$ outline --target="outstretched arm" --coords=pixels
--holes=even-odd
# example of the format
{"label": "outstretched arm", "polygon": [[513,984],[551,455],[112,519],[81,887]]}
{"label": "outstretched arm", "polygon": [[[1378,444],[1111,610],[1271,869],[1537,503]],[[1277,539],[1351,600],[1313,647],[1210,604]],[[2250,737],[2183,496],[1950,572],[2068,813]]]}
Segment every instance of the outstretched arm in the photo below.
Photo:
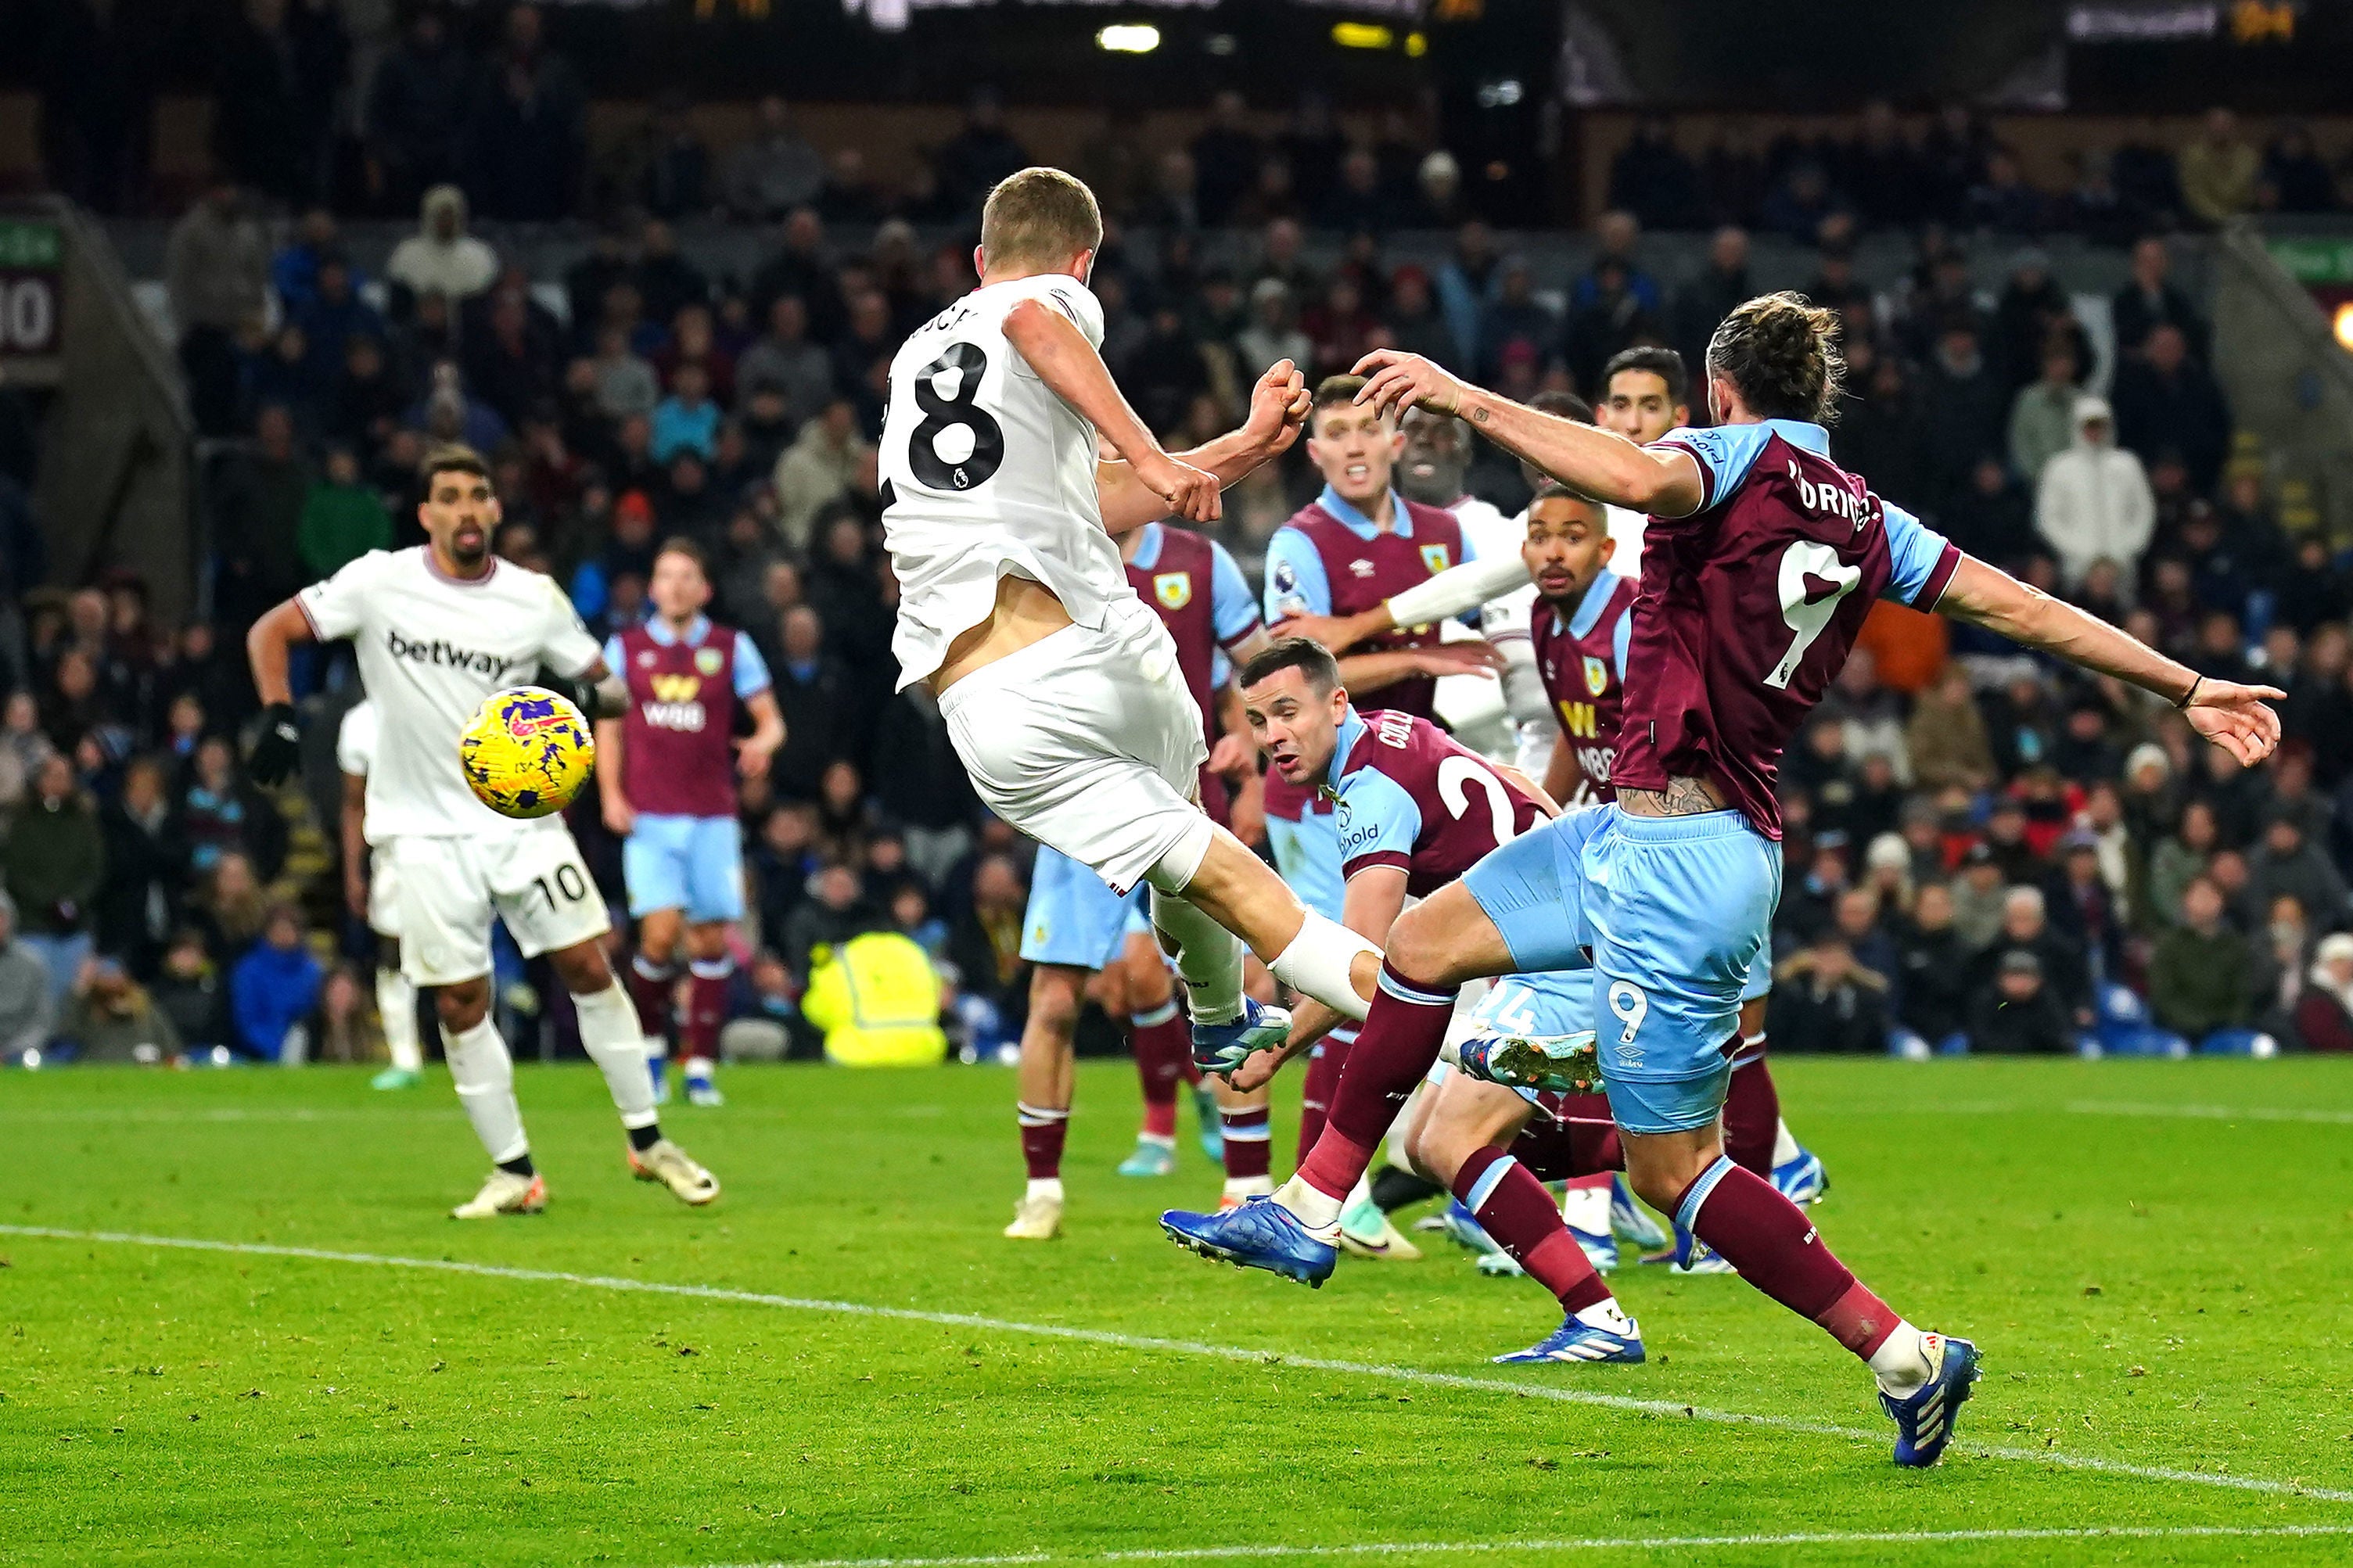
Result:
{"label": "outstretched arm", "polygon": [[[1169,457],[1121,394],[1097,350],[1071,318],[1040,300],[1025,298],[1008,310],[1003,324],[1007,338],[1045,384],[1092,423],[1131,468],[1134,479],[1160,508],[1153,516],[1180,515],[1192,521],[1206,522],[1219,517],[1219,481],[1213,475]],[[1152,519],[1145,517],[1128,524],[1132,528]]]}
{"label": "outstretched arm", "polygon": [[[1221,488],[1237,482],[1294,444],[1311,400],[1302,374],[1285,359],[1269,369],[1253,386],[1249,412],[1242,427],[1176,457],[1175,461],[1210,474]],[[1169,514],[1168,503],[1140,478],[1132,461],[1103,461],[1097,467],[1099,504],[1105,530],[1115,537]]]}
{"label": "outstretched arm", "polygon": [[1282,626],[1289,634],[1309,636],[1335,649],[1352,647],[1397,628],[1448,621],[1533,581],[1522,557],[1516,553],[1470,561],[1447,569],[1352,616],[1287,616]]}
{"label": "outstretched arm", "polygon": [[1534,410],[1460,379],[1421,356],[1385,348],[1366,355],[1355,369],[1368,381],[1355,401],[1379,409],[1401,413],[1414,405],[1461,416],[1490,439],[1587,498],[1664,517],[1683,517],[1698,510],[1705,500],[1704,479],[1697,461],[1683,452],[1642,447],[1611,432]]}
{"label": "outstretched arm", "polygon": [[2207,678],[2080,609],[2052,597],[1965,553],[1936,607],[1943,614],[1992,630],[2022,645],[2053,654],[2084,668],[2118,679],[2162,697],[2182,710],[2192,728],[2247,766],[2261,762],[2276,749],[2281,731],[2278,717],[2266,702],[2284,699],[2284,691],[2269,686],[2248,686]]}

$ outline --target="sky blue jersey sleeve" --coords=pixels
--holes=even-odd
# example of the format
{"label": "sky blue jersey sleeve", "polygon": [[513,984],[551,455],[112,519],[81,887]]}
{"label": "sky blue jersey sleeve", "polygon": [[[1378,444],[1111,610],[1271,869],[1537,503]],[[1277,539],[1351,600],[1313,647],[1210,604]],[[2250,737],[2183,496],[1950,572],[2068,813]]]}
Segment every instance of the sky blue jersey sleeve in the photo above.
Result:
{"label": "sky blue jersey sleeve", "polygon": [[608,671],[627,679],[628,673],[627,662],[621,637],[617,634],[609,637],[604,644],[602,657]]}
{"label": "sky blue jersey sleeve", "polygon": [[738,630],[735,634],[735,645],[733,664],[733,682],[734,694],[739,700],[769,689],[772,680],[764,658],[749,634]]}
{"label": "sky blue jersey sleeve", "polygon": [[1760,423],[1698,428],[1678,427],[1650,445],[1686,451],[1698,462],[1703,475],[1704,497],[1699,512],[1713,509],[1739,488],[1774,433],[1767,424]]}
{"label": "sky blue jersey sleeve", "polygon": [[1319,552],[1303,531],[1286,526],[1277,531],[1268,544],[1263,603],[1264,617],[1270,624],[1288,615],[1328,616],[1333,612],[1329,582]]}
{"label": "sky blue jersey sleeve", "polygon": [[1630,604],[1620,615],[1612,631],[1612,654],[1617,674],[1621,685],[1625,679],[1628,655],[1632,629],[1632,607]]}
{"label": "sky blue jersey sleeve", "polygon": [[1944,537],[1901,507],[1882,501],[1883,515],[1891,560],[1891,579],[1880,596],[1904,605],[1926,611],[1934,611],[1958,564],[1961,552]]}
{"label": "sky blue jersey sleeve", "polygon": [[1375,864],[1407,868],[1421,827],[1420,814],[1409,794],[1399,784],[1377,770],[1366,766],[1345,775],[1341,781],[1335,819],[1344,878]]}
{"label": "sky blue jersey sleeve", "polygon": [[1253,598],[1241,569],[1223,545],[1212,542],[1211,605],[1214,634],[1220,643],[1231,645],[1264,623],[1260,606]]}

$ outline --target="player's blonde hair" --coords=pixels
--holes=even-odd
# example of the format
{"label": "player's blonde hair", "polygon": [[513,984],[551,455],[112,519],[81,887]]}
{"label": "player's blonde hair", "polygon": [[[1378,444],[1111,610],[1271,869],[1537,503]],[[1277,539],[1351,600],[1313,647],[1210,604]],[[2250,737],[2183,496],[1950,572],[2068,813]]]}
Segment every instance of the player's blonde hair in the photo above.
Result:
{"label": "player's blonde hair", "polygon": [[1060,170],[1033,165],[1000,180],[988,195],[982,214],[981,244],[991,268],[1006,265],[1060,268],[1082,252],[1099,249],[1103,233],[1101,213],[1092,193],[1083,182]]}
{"label": "player's blonde hair", "polygon": [[1795,292],[1784,291],[1757,297],[1736,308],[1720,324],[1710,341],[1705,360],[1710,373],[1729,379],[1752,414],[1767,418],[1792,418],[1827,424],[1834,420],[1846,365],[1835,340],[1840,319],[1833,310],[1812,305]]}

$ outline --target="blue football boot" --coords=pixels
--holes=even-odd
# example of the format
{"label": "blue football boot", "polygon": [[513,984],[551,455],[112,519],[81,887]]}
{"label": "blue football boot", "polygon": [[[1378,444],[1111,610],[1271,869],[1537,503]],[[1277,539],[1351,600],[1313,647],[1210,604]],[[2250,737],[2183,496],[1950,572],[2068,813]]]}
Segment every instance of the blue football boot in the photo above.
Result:
{"label": "blue football boot", "polygon": [[1222,1120],[1215,1095],[1206,1082],[1194,1086],[1193,1091],[1196,1103],[1199,1144],[1205,1157],[1212,1163],[1223,1163]]}
{"label": "blue football boot", "polygon": [[1477,1254],[1501,1254],[1502,1249],[1477,1221],[1471,1211],[1457,1199],[1450,1202],[1441,1217],[1442,1227],[1446,1235],[1460,1247]]}
{"label": "blue football boot", "polygon": [[1164,1177],[1174,1173],[1176,1163],[1174,1146],[1140,1135],[1134,1150],[1117,1168],[1117,1174],[1129,1177],[1150,1178]]}
{"label": "blue football boot", "polygon": [[1583,1094],[1599,1092],[1601,1086],[1595,1034],[1588,1030],[1563,1036],[1543,1037],[1482,1037],[1465,1042],[1458,1051],[1458,1067],[1470,1077],[1512,1088]]}
{"label": "blue football boot", "polygon": [[1279,1048],[1287,1038],[1292,1018],[1287,1010],[1243,997],[1241,1016],[1228,1024],[1208,1024],[1196,1020],[1192,1025],[1193,1059],[1202,1072],[1220,1075],[1231,1074],[1256,1050]]}
{"label": "blue football boot", "polygon": [[1166,1211],[1160,1220],[1165,1234],[1177,1245],[1213,1260],[1231,1262],[1238,1267],[1261,1268],[1319,1289],[1334,1271],[1338,1255],[1335,1244],[1320,1239],[1292,1213],[1267,1196],[1253,1196],[1235,1208],[1209,1214],[1176,1210]]}
{"label": "blue football boot", "polygon": [[1898,1435],[1894,1452],[1894,1463],[1922,1468],[1937,1463],[1951,1437],[1959,1406],[1968,1400],[1979,1375],[1979,1352],[1972,1342],[1932,1334],[1925,1336],[1926,1347],[1937,1363],[1936,1373],[1915,1394],[1900,1400],[1880,1390],[1879,1398],[1883,1410],[1897,1424]]}
{"label": "blue football boot", "polygon": [[1829,1184],[1825,1169],[1820,1158],[1810,1151],[1801,1149],[1789,1160],[1775,1166],[1770,1174],[1771,1184],[1793,1204],[1802,1206],[1820,1201]]}
{"label": "blue football boot", "polygon": [[1693,1233],[1677,1225],[1673,1228],[1672,1243],[1670,1247],[1644,1254],[1642,1263],[1670,1265],[1675,1274],[1736,1274],[1736,1268]]}
{"label": "blue football boot", "polygon": [[1647,1252],[1670,1247],[1673,1239],[1648,1212],[1638,1205],[1623,1173],[1613,1175],[1610,1223],[1614,1236]]}
{"label": "blue football boot", "polygon": [[1646,1360],[1638,1323],[1628,1319],[1630,1332],[1621,1334],[1586,1323],[1572,1313],[1555,1332],[1533,1347],[1492,1358],[1496,1365],[1562,1362],[1577,1362],[1639,1364]]}

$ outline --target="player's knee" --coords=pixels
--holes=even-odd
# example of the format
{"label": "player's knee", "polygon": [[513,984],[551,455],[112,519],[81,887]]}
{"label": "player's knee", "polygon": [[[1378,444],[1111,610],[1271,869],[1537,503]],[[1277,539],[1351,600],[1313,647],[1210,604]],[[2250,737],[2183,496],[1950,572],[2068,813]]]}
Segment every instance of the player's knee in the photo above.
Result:
{"label": "player's knee", "polygon": [[1457,935],[1447,920],[1433,917],[1429,903],[1407,910],[1393,925],[1383,952],[1387,961],[1399,972],[1414,979],[1438,983],[1451,982],[1457,978],[1453,972],[1459,960]]}
{"label": "player's knee", "polygon": [[569,992],[576,995],[587,995],[603,990],[613,983],[613,973],[601,947],[592,940],[549,954],[551,963]]}
{"label": "player's knee", "polygon": [[1680,1142],[1672,1145],[1645,1144],[1641,1139],[1624,1138],[1628,1182],[1644,1202],[1662,1213],[1673,1215],[1690,1184],[1714,1162],[1715,1150],[1704,1157],[1686,1150]]}
{"label": "player's knee", "polygon": [[488,1015],[490,991],[489,979],[482,977],[438,987],[436,994],[437,1015],[442,1026],[454,1034],[461,1034],[478,1026]]}
{"label": "player's knee", "polygon": [[1039,964],[1034,971],[1030,991],[1029,1012],[1032,1021],[1064,1037],[1074,1029],[1082,1000],[1084,982],[1081,973],[1057,965]]}
{"label": "player's knee", "polygon": [[1147,966],[1134,966],[1127,978],[1126,997],[1129,1012],[1149,1013],[1166,1005],[1174,995],[1173,983],[1166,966],[1156,963]]}

